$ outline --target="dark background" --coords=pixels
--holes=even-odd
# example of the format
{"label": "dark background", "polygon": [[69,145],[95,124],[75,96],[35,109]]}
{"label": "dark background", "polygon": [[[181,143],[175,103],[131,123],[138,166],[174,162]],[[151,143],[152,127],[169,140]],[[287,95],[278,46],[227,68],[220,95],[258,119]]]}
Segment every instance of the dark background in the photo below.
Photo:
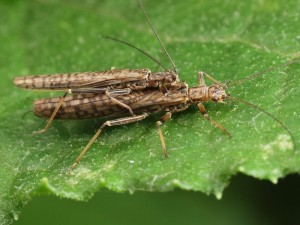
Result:
{"label": "dark background", "polygon": [[295,225],[300,224],[300,179],[299,175],[292,175],[288,176],[275,185],[267,181],[260,181],[244,175],[238,175],[232,179],[230,186],[226,189],[221,200],[217,200],[214,196],[207,196],[201,193],[197,192],[177,190],[173,192],[161,193],[153,193],[137,192],[133,194],[125,193],[116,193],[105,190],[98,192],[88,203],[62,199],[51,196],[36,197],[24,208],[19,220],[15,225],[36,224],[50,225],[71,224],[141,224],[145,225],[149,224],[220,224],[224,225],[229,224],[258,224],[271,225],[282,224]]}

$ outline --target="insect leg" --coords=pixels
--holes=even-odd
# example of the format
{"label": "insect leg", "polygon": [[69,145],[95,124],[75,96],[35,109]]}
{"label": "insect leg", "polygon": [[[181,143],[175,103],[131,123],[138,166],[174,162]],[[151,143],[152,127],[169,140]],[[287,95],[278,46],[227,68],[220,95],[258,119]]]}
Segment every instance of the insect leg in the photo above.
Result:
{"label": "insect leg", "polygon": [[71,94],[78,94],[76,95],[85,94],[98,94],[105,93],[107,90],[107,88],[77,88],[75,89],[70,89],[67,91]]}
{"label": "insect leg", "polygon": [[71,166],[68,172],[70,173],[79,162],[84,155],[90,147],[95,141],[101,133],[105,127],[110,126],[115,126],[122,125],[138,121],[143,119],[147,117],[148,115],[147,113],[143,113],[143,114],[135,116],[121,118],[107,121],[101,125],[101,126],[98,130],[93,137],[85,147],[83,150],[72,165]]}
{"label": "insect leg", "polygon": [[209,75],[203,72],[199,72],[198,75],[199,85],[202,86],[200,85],[205,85],[205,81],[204,79],[205,77],[209,80],[213,82],[215,84],[217,84],[223,86],[225,85],[215,79]]}
{"label": "insect leg", "polygon": [[204,76],[204,72],[199,72],[198,75],[198,82],[200,86],[206,86]]}
{"label": "insect leg", "polygon": [[75,89],[70,89],[69,88],[68,93],[73,94],[100,94],[104,93],[106,94],[107,92],[111,95],[115,96],[128,94],[131,93],[131,89],[130,88],[114,89],[111,90],[107,88],[79,88]]}
{"label": "insect leg", "polygon": [[114,97],[116,96],[129,94],[131,91],[131,89],[127,88],[121,89],[117,89],[109,90],[106,88],[79,88],[77,89],[71,89],[70,88],[69,93],[76,94],[80,94],[91,93],[99,94],[104,92],[106,96],[107,96],[113,101],[122,107],[128,109],[129,113],[133,116],[134,115],[132,109],[127,105],[123,103]]}
{"label": "insect leg", "polygon": [[[129,113],[133,116],[134,116],[134,114],[132,110],[129,106],[115,98],[114,96],[116,96],[124,94],[129,94],[130,92],[130,88],[129,91],[126,89],[121,89],[119,90],[110,90],[105,92],[106,95],[113,101],[122,107],[128,109]],[[125,93],[122,93],[123,92]]]}
{"label": "insect leg", "polygon": [[168,158],[168,156],[165,142],[162,131],[161,130],[161,125],[165,122],[169,120],[170,120],[170,119],[172,115],[172,113],[171,112],[167,112],[160,120],[156,122],[157,127],[158,131],[162,146],[163,150],[163,152],[166,158]]}
{"label": "insect leg", "polygon": [[198,105],[197,105],[204,118],[211,122],[214,125],[224,132],[229,136],[230,139],[231,137],[231,136],[229,132],[228,132],[226,128],[225,128],[221,125],[209,117],[209,116],[203,104],[202,103],[198,103]]}
{"label": "insect leg", "polygon": [[66,95],[67,97],[68,92],[66,92],[60,99],[56,107],[50,117],[44,129],[32,132],[34,133],[32,134],[39,134],[44,132],[49,128],[55,117],[59,109],[63,103],[65,99]]}

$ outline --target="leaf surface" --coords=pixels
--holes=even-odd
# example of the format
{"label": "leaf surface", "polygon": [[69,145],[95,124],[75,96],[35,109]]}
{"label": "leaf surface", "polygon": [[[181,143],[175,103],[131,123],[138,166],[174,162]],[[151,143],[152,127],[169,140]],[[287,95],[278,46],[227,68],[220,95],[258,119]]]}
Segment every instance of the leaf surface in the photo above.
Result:
{"label": "leaf surface", "polygon": [[[206,108],[210,116],[229,130],[233,138],[229,138],[203,118],[195,106],[184,112],[176,114],[162,128],[170,156],[168,160],[164,159],[155,124],[162,114],[154,115],[138,123],[106,129],[87,153],[72,175],[67,175],[66,171],[102,123],[103,119],[79,121],[56,121],[46,133],[39,135],[31,135],[32,131],[38,130],[44,126],[44,122],[30,113],[22,120],[24,113],[32,109],[32,99],[63,95],[56,92],[32,92],[15,88],[12,82],[13,77],[31,74],[45,74],[84,71],[109,70],[112,66],[119,68],[148,68],[154,71],[162,70],[156,64],[131,48],[99,38],[103,34],[121,38],[144,49],[170,68],[172,68],[155,39],[137,2],[133,1],[65,1],[35,0],[31,1],[0,1],[0,17],[4,22],[0,29],[0,72],[1,76],[0,135],[0,159],[2,167],[0,174],[0,222],[6,224],[17,218],[22,207],[35,195],[53,194],[61,197],[87,201],[97,190],[104,187],[116,191],[169,191],[175,188],[199,191],[220,197],[230,178],[239,172],[261,179],[267,179],[274,182],[290,173],[299,173],[300,158],[297,150],[293,151],[291,137],[278,123],[261,111],[231,100],[226,104],[206,103]],[[144,1],[147,12],[178,68],[181,79],[192,85],[197,85],[197,71],[204,71],[220,81],[237,80],[270,67],[280,65],[290,60],[299,58],[300,41],[299,36],[299,1],[262,1],[198,1],[188,0],[183,2],[173,1],[156,2]],[[299,101],[300,93],[300,64],[294,64],[233,87],[228,90],[231,95],[243,99],[264,109],[284,123],[290,129],[299,147],[300,127]]]}

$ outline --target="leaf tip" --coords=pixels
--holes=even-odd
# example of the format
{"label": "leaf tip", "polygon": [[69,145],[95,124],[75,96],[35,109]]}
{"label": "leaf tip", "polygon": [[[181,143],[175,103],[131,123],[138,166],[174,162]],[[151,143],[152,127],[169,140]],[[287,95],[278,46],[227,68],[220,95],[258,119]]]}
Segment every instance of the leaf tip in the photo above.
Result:
{"label": "leaf tip", "polygon": [[219,201],[222,197],[222,192],[215,192],[214,194]]}

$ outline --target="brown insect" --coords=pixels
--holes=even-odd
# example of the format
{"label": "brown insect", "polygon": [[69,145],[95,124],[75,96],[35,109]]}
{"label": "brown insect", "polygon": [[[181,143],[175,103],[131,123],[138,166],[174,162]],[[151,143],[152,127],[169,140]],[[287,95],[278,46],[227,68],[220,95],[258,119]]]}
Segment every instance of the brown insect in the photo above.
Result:
{"label": "brown insect", "polygon": [[[116,99],[115,96],[130,93],[131,91],[142,90],[146,88],[157,88],[162,91],[166,91],[168,89],[172,89],[177,88],[179,80],[177,73],[170,71],[151,73],[150,69],[137,69],[133,70],[127,69],[119,69],[119,70],[112,68],[111,70],[107,71],[88,72],[47,75],[28,76],[22,77],[16,77],[14,80],[14,84],[20,88],[42,90],[61,90],[66,91],[63,97],[62,97],[51,115],[49,120],[45,128],[34,133],[41,133],[47,130],[55,117],[57,112],[64,100],[67,94],[104,94],[115,102],[126,108],[124,104]],[[133,113],[128,106],[127,108],[132,115]]]}
{"label": "brown insect", "polygon": [[[161,128],[162,124],[170,119],[173,113],[185,110],[191,105],[196,104],[204,117],[221,130],[231,137],[230,133],[221,125],[209,117],[203,103],[208,101],[212,101],[220,103],[227,99],[238,101],[254,108],[258,109],[272,118],[284,128],[288,132],[292,139],[295,149],[295,140],[291,132],[282,122],[266,111],[252,104],[226,94],[225,91],[228,87],[257,77],[268,72],[287,66],[300,60],[295,60],[279,66],[270,68],[264,71],[257,73],[238,81],[223,84],[212,77],[202,72],[198,72],[199,86],[188,88],[187,84],[179,80],[176,66],[159,38],[150,21],[141,2],[141,6],[153,32],[161,45],[164,51],[174,67],[173,71],[167,70],[154,58],[140,49],[128,43],[115,38],[106,37],[130,46],[142,52],[152,59],[164,68],[166,72],[151,73],[148,69],[126,70],[113,70],[100,72],[78,73],[18,77],[13,80],[18,87],[33,89],[62,90],[66,91],[65,96],[58,98],[47,98],[34,101],[34,113],[40,117],[50,118],[45,128],[37,133],[44,132],[49,126],[53,119],[85,119],[107,117],[115,117],[112,119],[104,122],[69,169],[70,172],[79,162],[86,152],[95,141],[105,127],[127,124],[141,120],[153,113],[164,111],[165,115],[156,123],[163,150],[165,157],[168,157],[166,146]],[[205,78],[211,81],[212,85],[207,86],[205,82]],[[73,95],[67,96],[68,93]]]}

